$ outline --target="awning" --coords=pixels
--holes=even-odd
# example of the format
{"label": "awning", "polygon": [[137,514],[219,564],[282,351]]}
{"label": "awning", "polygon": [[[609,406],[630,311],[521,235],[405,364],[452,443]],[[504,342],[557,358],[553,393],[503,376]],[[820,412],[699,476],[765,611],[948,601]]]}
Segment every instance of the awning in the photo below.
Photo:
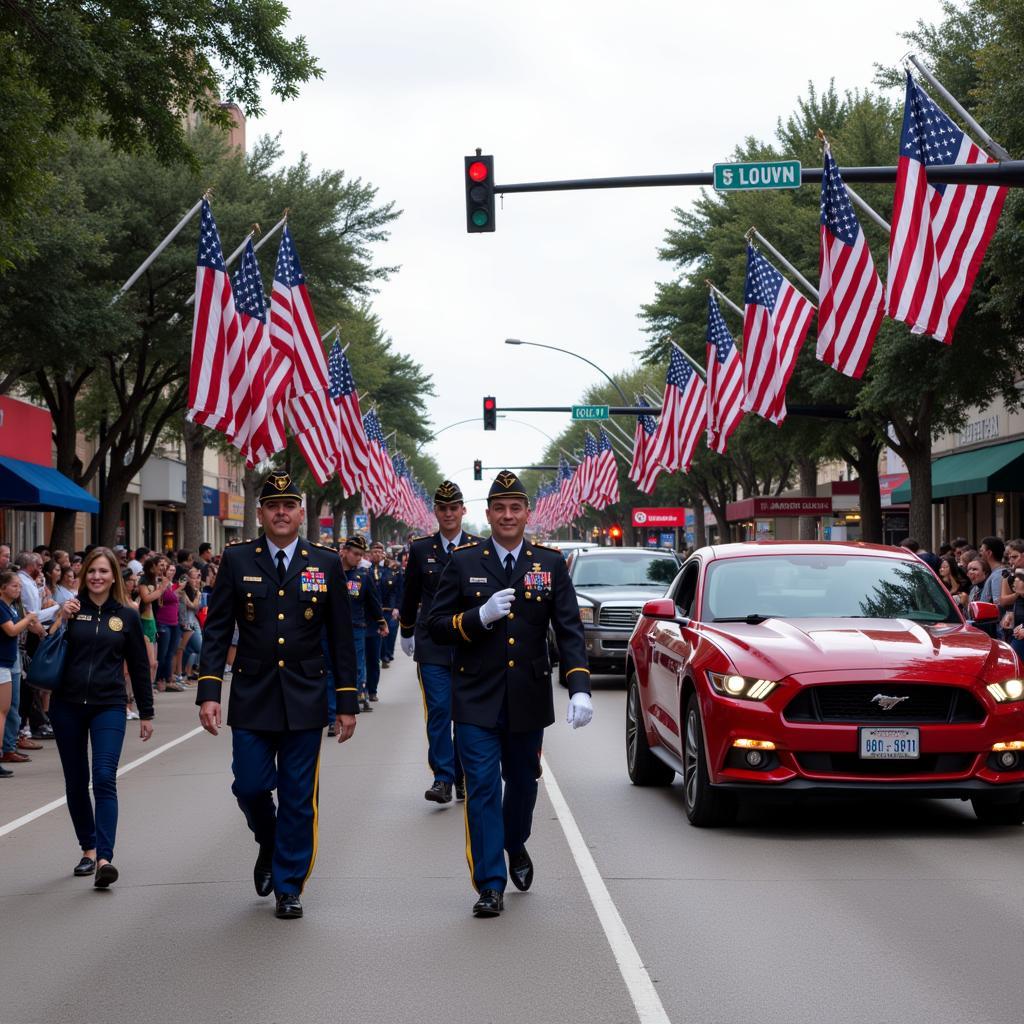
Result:
{"label": "awning", "polygon": [[0,507],[15,508],[26,510],[71,510],[95,514],[99,512],[99,501],[81,487],[55,469],[2,455],[0,459]]}
{"label": "awning", "polygon": [[[992,492],[1024,490],[1024,439],[942,457],[932,462],[932,501],[963,495]],[[893,504],[901,504],[911,501],[910,479],[893,491],[891,498]]]}

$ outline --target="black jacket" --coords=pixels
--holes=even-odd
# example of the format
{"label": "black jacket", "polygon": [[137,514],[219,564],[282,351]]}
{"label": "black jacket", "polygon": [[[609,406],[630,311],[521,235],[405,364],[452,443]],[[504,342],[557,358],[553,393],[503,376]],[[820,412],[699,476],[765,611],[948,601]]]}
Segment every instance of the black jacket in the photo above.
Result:
{"label": "black jacket", "polygon": [[60,699],[70,703],[104,706],[126,706],[127,692],[123,667],[127,664],[135,700],[141,719],[153,719],[154,709],[149,661],[138,613],[133,607],[120,605],[112,596],[99,608],[86,596],[82,596],[80,612],[67,623],[67,646],[62,679],[56,692]]}
{"label": "black jacket", "polygon": [[196,702],[221,701],[222,675],[236,622],[239,633],[227,719],[229,726],[252,730],[275,731],[320,729],[327,721],[327,674],[321,639],[325,629],[340,714],[357,714],[356,670],[351,607],[338,553],[300,537],[284,578],[280,583],[264,536],[252,541],[230,546],[224,552],[209,604],[203,639]]}
{"label": "black jacket", "polygon": [[[549,622],[554,630],[561,664],[565,667],[569,693],[590,692],[590,677],[578,601],[563,558],[559,551],[524,542],[510,581],[490,542],[483,541],[457,548],[443,574],[431,607],[429,627],[435,643],[455,645],[452,679],[452,722],[495,728],[504,714],[508,731],[519,732],[541,729],[555,721],[547,636]],[[488,628],[481,625],[479,609],[493,593],[511,586],[516,591],[511,613]]]}
{"label": "black jacket", "polygon": [[353,625],[363,628],[370,627],[374,629],[386,621],[383,616],[380,595],[372,568],[357,568],[345,571],[352,614]]}

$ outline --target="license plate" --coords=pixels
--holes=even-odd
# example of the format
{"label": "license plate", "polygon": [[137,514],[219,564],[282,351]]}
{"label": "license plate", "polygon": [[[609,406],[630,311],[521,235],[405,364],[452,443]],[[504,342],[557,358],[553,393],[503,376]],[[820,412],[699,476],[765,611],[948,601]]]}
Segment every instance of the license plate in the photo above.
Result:
{"label": "license plate", "polygon": [[859,754],[862,759],[916,759],[920,757],[919,729],[915,727],[905,728],[888,727],[884,728],[860,728],[859,733]]}

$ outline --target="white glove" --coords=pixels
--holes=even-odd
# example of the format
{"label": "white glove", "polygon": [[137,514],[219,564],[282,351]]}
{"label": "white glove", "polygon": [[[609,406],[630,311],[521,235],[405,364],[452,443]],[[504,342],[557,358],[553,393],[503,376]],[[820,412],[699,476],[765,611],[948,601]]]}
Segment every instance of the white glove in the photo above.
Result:
{"label": "white glove", "polygon": [[405,655],[411,658],[414,656],[415,642],[414,636],[409,637],[400,637],[400,643],[401,649]]}
{"label": "white glove", "polygon": [[490,597],[480,609],[480,622],[486,627],[508,615],[514,599],[514,588],[508,588],[497,592]]}
{"label": "white glove", "polygon": [[581,692],[573,695],[570,699],[567,710],[566,721],[574,729],[586,726],[593,718],[593,708],[591,695]]}

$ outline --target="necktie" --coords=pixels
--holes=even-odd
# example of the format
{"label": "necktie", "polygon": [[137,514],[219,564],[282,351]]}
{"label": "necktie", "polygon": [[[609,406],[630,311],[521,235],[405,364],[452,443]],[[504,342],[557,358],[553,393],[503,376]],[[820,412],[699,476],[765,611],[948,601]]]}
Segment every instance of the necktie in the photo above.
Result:
{"label": "necktie", "polygon": [[286,567],[285,562],[286,556],[284,550],[279,550],[276,557],[279,583],[284,579]]}
{"label": "necktie", "polygon": [[510,581],[515,565],[515,558],[510,552],[505,556],[504,565],[507,577]]}

